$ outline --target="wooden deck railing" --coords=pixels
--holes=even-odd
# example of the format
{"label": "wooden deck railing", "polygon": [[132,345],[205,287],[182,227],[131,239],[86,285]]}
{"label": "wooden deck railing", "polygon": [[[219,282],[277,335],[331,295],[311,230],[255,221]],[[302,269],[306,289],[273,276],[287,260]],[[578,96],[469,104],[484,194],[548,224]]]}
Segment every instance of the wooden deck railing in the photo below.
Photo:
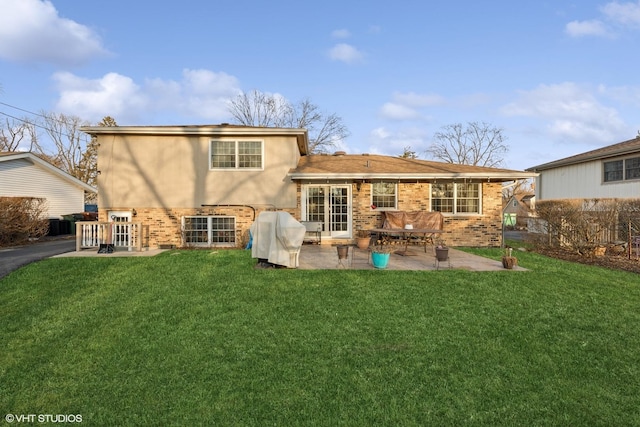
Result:
{"label": "wooden deck railing", "polygon": [[125,248],[130,251],[134,248],[138,251],[142,250],[143,246],[148,247],[149,227],[138,222],[105,222],[83,221],[76,221],[76,251],[89,248],[99,248],[101,244],[113,244],[114,248]]}

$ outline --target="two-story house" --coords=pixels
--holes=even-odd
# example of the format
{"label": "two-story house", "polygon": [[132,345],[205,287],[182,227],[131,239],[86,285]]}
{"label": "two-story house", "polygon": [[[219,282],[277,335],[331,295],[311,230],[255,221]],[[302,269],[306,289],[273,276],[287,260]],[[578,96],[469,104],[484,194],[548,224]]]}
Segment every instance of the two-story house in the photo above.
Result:
{"label": "two-story house", "polygon": [[500,246],[501,240],[502,182],[533,177],[535,173],[436,162],[387,156],[360,154],[311,155],[308,151],[308,136],[306,129],[252,127],[222,124],[197,126],[148,126],[86,127],[81,129],[98,139],[98,200],[100,221],[135,221],[148,227],[148,244],[153,247],[161,244],[220,246],[242,246],[248,238],[248,229],[262,210],[283,210],[301,221],[322,221],[322,243],[352,238],[356,230],[379,227],[381,223],[381,212],[386,210],[423,211],[439,211],[445,215],[444,237],[449,245]]}
{"label": "two-story house", "polygon": [[535,193],[537,201],[569,199],[613,199],[640,198],[640,136],[636,138],[572,156],[529,168],[525,170],[539,174],[535,180]]}

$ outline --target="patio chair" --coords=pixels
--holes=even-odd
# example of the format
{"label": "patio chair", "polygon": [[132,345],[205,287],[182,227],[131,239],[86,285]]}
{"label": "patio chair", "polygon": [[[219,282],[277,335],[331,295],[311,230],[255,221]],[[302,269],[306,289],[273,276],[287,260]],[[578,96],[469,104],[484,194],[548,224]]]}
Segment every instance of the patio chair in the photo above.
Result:
{"label": "patio chair", "polygon": [[321,244],[322,222],[318,221],[301,221],[301,224],[305,226],[306,230],[304,238],[304,242]]}

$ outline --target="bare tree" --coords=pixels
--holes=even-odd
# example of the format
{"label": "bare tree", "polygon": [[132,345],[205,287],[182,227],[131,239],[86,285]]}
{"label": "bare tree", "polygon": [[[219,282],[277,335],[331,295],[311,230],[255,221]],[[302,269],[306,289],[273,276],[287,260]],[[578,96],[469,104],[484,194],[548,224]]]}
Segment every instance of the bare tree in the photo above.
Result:
{"label": "bare tree", "polygon": [[43,126],[52,142],[54,150],[50,152],[39,144],[39,150],[56,166],[73,176],[84,182],[89,182],[91,178],[88,170],[81,165],[83,157],[87,144],[86,139],[86,135],[79,130],[81,126],[90,124],[78,117],[46,112],[42,112],[41,115],[44,122]]}
{"label": "bare tree", "polygon": [[520,179],[503,185],[502,193],[503,201],[507,201],[513,196],[521,196],[532,193],[534,189],[532,179]]}
{"label": "bare tree", "polygon": [[335,114],[326,115],[320,111],[318,106],[312,103],[309,99],[305,99],[294,106],[282,97],[263,93],[255,90],[248,94],[244,93],[232,100],[229,106],[229,111],[237,123],[250,126],[306,128],[309,133],[309,148],[312,153],[319,153],[328,152],[349,135],[349,131],[340,117]]}
{"label": "bare tree", "polygon": [[290,118],[293,114],[293,107],[283,98],[253,90],[251,93],[242,93],[230,102],[229,111],[238,123],[249,126],[274,127],[283,127],[285,121],[290,121]]}
{"label": "bare tree", "polygon": [[13,119],[6,118],[0,129],[0,152],[13,152],[22,149],[26,151],[34,151],[37,144],[37,135],[35,127],[35,124],[28,119]]}
{"label": "bare tree", "polygon": [[486,123],[470,122],[465,127],[459,123],[444,126],[441,131],[434,135],[436,141],[427,149],[427,154],[433,158],[444,162],[489,167],[497,167],[503,164],[503,157],[509,149],[505,142],[507,138],[503,134],[503,129],[495,127]]}
{"label": "bare tree", "polygon": [[[97,157],[98,145],[96,136],[92,136],[89,142],[88,142],[78,165],[79,175],[85,178],[88,184],[95,187],[97,186]],[[118,126],[115,120],[110,116],[105,116],[97,125],[106,127],[113,126]]]}

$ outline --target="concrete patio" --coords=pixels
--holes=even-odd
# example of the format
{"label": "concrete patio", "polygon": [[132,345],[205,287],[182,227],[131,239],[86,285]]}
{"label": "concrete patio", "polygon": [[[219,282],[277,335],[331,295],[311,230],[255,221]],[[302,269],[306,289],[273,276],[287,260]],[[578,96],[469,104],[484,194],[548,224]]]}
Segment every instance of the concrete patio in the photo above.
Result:
{"label": "concrete patio", "polygon": [[[461,251],[453,248],[449,248],[449,262],[436,263],[433,247],[428,247],[426,254],[423,247],[416,246],[408,248],[408,255],[391,254],[389,263],[386,269],[391,270],[415,270],[458,269],[470,271],[509,271],[503,267],[501,262]],[[299,256],[299,269],[304,270],[338,269],[371,270],[375,269],[369,260],[369,251],[359,249],[355,246],[350,246],[348,259],[339,261],[335,244],[306,244],[302,246]],[[153,256],[166,251],[165,249],[144,249],[140,251],[117,250],[108,254],[98,254],[96,249],[88,249],[60,254],[56,257],[98,257],[102,258],[121,257]],[[512,271],[528,271],[522,267],[516,266]]]}
{"label": "concrete patio", "polygon": [[[471,271],[509,271],[504,268],[501,262],[461,251],[453,248],[449,248],[449,262],[441,262],[437,263],[433,247],[428,247],[426,254],[423,248],[417,246],[408,248],[408,255],[401,255],[392,253],[386,270],[414,270],[459,269]],[[338,260],[336,245],[322,244],[320,245],[303,245],[299,257],[299,269],[375,269],[369,260],[369,251],[359,249],[355,246],[349,246],[349,258],[345,260]],[[522,267],[516,266],[512,271],[528,271]]]}

